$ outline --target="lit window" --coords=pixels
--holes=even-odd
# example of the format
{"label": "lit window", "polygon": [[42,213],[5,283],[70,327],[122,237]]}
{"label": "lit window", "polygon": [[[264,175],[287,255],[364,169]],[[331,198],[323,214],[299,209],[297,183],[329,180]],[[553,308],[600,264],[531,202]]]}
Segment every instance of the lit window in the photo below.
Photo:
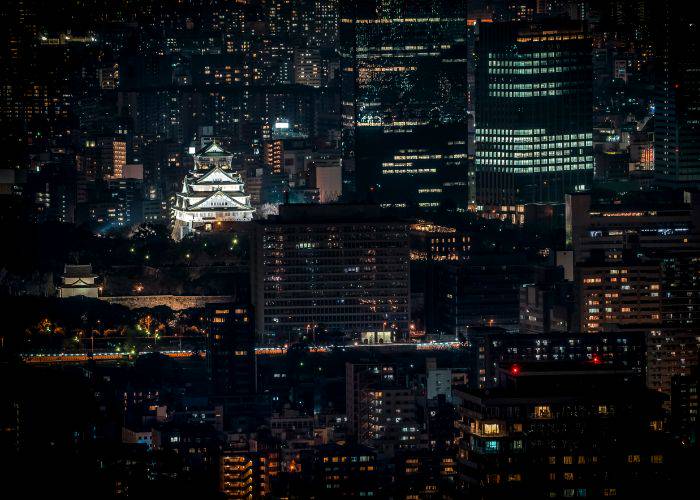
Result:
{"label": "lit window", "polygon": [[484,434],[487,435],[492,435],[499,434],[500,430],[500,428],[499,424],[484,424]]}
{"label": "lit window", "polygon": [[499,442],[494,440],[490,440],[485,442],[485,451],[488,452],[497,452],[499,449]]}
{"label": "lit window", "polygon": [[552,416],[550,407],[547,405],[543,405],[541,406],[537,406],[535,407],[534,416],[536,418],[551,418]]}

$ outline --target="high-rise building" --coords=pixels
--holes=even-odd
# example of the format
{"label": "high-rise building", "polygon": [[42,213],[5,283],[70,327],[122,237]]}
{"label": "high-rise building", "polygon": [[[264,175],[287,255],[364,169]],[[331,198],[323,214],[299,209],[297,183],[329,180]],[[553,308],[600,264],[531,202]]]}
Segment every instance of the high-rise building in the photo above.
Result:
{"label": "high-rise building", "polygon": [[558,21],[547,23],[484,23],[480,25],[476,48],[477,59],[475,113],[476,131],[475,148],[475,193],[470,193],[470,202],[477,208],[516,213],[518,204],[532,202],[563,203],[565,193],[589,186],[593,178],[591,41],[583,25],[575,22]]}
{"label": "high-rise building", "polygon": [[546,268],[534,265],[522,254],[502,255],[472,255],[467,262],[445,262],[435,266],[429,284],[432,288],[426,295],[432,295],[432,299],[425,304],[432,323],[426,325],[428,331],[456,336],[468,334],[471,327],[485,325],[502,327],[512,331],[517,331],[519,327],[520,305],[520,289],[525,284],[538,281],[538,275],[546,271]]}
{"label": "high-rise building", "polygon": [[305,338],[311,341],[318,341],[329,335],[353,336],[368,331],[392,331],[398,336],[407,335],[410,309],[408,228],[405,222],[382,215],[378,206],[335,204],[324,205],[308,204],[284,204],[279,207],[279,215],[258,223],[255,237],[252,280],[257,333],[265,341],[287,341]]}
{"label": "high-rise building", "polygon": [[384,364],[360,364],[346,363],[346,410],[350,431],[360,444],[371,446],[382,456],[393,456],[398,450],[427,448],[427,439],[419,422],[416,393],[399,378],[395,366]]}
{"label": "high-rise building", "polygon": [[362,390],[373,385],[388,384],[392,384],[396,382],[396,366],[390,364],[372,363],[368,364],[350,363],[346,363],[345,379],[346,389],[345,394],[346,408],[349,430],[352,435],[359,436],[363,436],[365,432],[362,427],[362,421],[361,414],[370,410],[367,406],[363,405],[363,395]]}
{"label": "high-rise building", "polygon": [[653,495],[670,487],[671,440],[665,432],[666,423],[659,396],[646,389],[638,378],[630,372],[594,364],[570,363],[518,364],[500,368],[501,386],[487,391],[462,389],[455,392],[460,401],[458,421],[459,465],[458,486],[464,495],[485,498],[554,497],[589,497]]}
{"label": "high-rise building", "polygon": [[661,257],[671,254],[680,255],[691,255],[700,251],[700,204],[696,195],[662,192],[650,192],[624,197],[605,194],[599,196],[594,193],[579,193],[566,197],[566,242],[574,252],[575,262],[584,262],[596,252],[604,254],[606,261],[622,260],[624,248],[640,248],[648,255],[652,254]]}
{"label": "high-rise building", "polygon": [[656,80],[654,135],[654,170],[657,183],[668,187],[700,187],[700,75],[700,9],[694,4],[687,5],[671,0],[654,1],[656,16],[654,24],[657,31],[655,54]]}
{"label": "high-rise building", "polygon": [[468,363],[467,370],[469,388],[489,389],[498,386],[498,368],[502,363],[519,364],[524,363],[573,361],[585,363],[612,365],[631,370],[640,375],[644,370],[645,341],[644,332],[623,330],[622,331],[593,335],[557,332],[530,334],[521,334],[505,333],[504,329],[481,327],[470,329],[466,346]]}
{"label": "high-rise building", "polygon": [[460,0],[421,1],[371,0],[349,0],[341,3],[340,22],[345,181],[350,191],[355,190],[359,199],[373,198],[385,206],[408,207],[431,210],[441,207],[462,211],[466,209],[467,174],[466,3]]}
{"label": "high-rise building", "polygon": [[699,391],[700,387],[700,369],[697,368],[687,375],[678,375],[673,377],[672,386],[672,401],[671,418],[672,430],[686,440],[690,444],[697,446],[700,427],[699,411],[700,407]]}
{"label": "high-rise building", "polygon": [[256,390],[255,338],[253,322],[254,318],[250,307],[229,303],[215,303],[206,305],[205,311],[207,342],[207,367],[211,396],[225,400],[238,398],[244,400],[254,395]]}
{"label": "high-rise building", "polygon": [[578,317],[575,323],[580,331],[593,333],[614,331],[620,329],[635,330],[646,337],[647,367],[647,386],[670,395],[672,376],[688,373],[698,362],[698,344],[697,325],[700,320],[700,216],[697,196],[677,191],[659,191],[646,193],[633,193],[623,196],[586,193],[575,194],[567,197],[567,241],[573,250],[575,283],[578,306]]}
{"label": "high-rise building", "polygon": [[209,396],[215,401],[224,405],[226,418],[230,422],[235,421],[237,427],[252,419],[252,411],[257,385],[257,372],[255,360],[255,330],[253,326],[253,314],[250,307],[239,304],[222,303],[220,304],[207,304],[205,308],[207,343],[207,374],[209,381]]}

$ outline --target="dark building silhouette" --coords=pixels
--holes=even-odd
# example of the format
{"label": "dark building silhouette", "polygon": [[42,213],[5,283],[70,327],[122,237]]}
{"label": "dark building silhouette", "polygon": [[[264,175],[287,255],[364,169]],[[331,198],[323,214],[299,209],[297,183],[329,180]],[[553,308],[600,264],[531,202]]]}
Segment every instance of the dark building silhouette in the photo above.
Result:
{"label": "dark building silhouette", "polygon": [[248,306],[228,303],[220,304],[207,304],[205,313],[207,326],[207,369],[210,386],[210,393],[212,398],[226,402],[244,401],[253,397],[256,391],[256,379],[254,321],[252,309]]}
{"label": "dark building silhouette", "polygon": [[466,2],[458,0],[388,2],[379,0],[359,0],[341,2],[340,27],[342,81],[344,162],[347,187],[356,190],[359,199],[365,199],[370,191],[375,200],[384,205],[434,210],[440,207],[464,211],[466,207],[467,177]]}
{"label": "dark building silhouette", "polygon": [[611,369],[600,365],[567,363],[529,364],[504,365],[500,371],[500,387],[488,390],[457,390],[460,401],[458,427],[461,431],[459,457],[459,486],[464,493],[478,495],[482,498],[560,497],[629,497],[634,494],[650,495],[664,491],[670,486],[671,451],[659,395],[646,389],[641,380],[629,371]]}
{"label": "dark building silhouette", "polygon": [[655,90],[654,163],[655,178],[658,184],[677,188],[700,187],[700,10],[697,5],[686,5],[670,0],[662,0],[654,3],[656,38]]}

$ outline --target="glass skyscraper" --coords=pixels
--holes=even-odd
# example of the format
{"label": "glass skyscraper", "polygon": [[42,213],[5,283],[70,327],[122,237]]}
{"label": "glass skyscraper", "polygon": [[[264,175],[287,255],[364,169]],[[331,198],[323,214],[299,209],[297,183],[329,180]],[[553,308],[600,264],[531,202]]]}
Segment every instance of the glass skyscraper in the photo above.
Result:
{"label": "glass skyscraper", "polygon": [[459,210],[466,210],[467,174],[466,4],[460,0],[346,0],[341,3],[340,27],[343,88],[343,136],[346,186],[361,199],[371,198],[385,206]]}
{"label": "glass skyscraper", "polygon": [[563,203],[565,193],[590,186],[594,167],[592,141],[592,85],[591,42],[582,24],[558,20],[554,23],[497,23],[480,25],[477,43],[475,118],[476,124],[475,180],[476,190],[471,201],[484,209],[527,203]]}

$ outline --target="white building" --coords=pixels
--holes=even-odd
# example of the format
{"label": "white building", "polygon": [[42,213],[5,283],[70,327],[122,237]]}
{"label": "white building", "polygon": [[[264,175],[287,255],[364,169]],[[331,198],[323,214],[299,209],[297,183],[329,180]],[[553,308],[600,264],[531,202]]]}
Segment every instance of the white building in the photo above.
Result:
{"label": "white building", "polygon": [[185,178],[181,191],[177,196],[174,211],[173,239],[180,240],[188,234],[197,231],[208,231],[215,230],[225,223],[247,221],[252,219],[254,210],[250,203],[250,196],[245,193],[244,184],[239,174],[231,169],[232,155],[221,148],[216,142],[213,142],[194,155],[195,168]]}
{"label": "white building", "polygon": [[98,298],[99,287],[96,283],[97,275],[93,274],[91,265],[70,265],[66,264],[64,267],[64,272],[61,278],[61,283],[58,287],[58,296],[61,298],[66,298],[79,296],[83,296],[93,298]]}

